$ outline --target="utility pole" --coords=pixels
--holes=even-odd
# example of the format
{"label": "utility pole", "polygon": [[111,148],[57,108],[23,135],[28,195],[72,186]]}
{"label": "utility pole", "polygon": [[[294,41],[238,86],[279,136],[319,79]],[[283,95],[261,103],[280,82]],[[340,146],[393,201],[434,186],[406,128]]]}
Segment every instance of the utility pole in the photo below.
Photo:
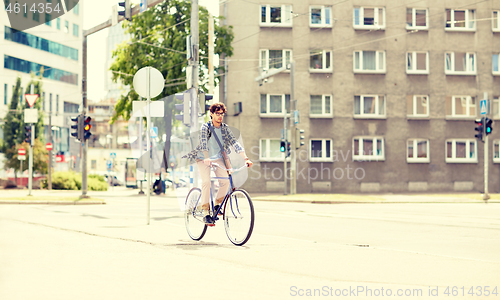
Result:
{"label": "utility pole", "polygon": [[[87,37],[92,34],[112,26],[114,16],[111,16],[108,20],[87,30],[83,31],[82,59],[83,68],[82,73],[82,117],[84,120],[87,110]],[[79,198],[88,198],[87,193],[87,153],[88,141],[84,140],[81,145],[82,147],[82,194]],[[147,0],[147,4],[146,8],[153,7],[158,4],[163,2],[165,0]],[[139,13],[140,13],[140,6],[136,4],[131,10],[131,17]],[[118,18],[118,22],[122,22],[125,18],[121,14]]]}
{"label": "utility pole", "polygon": [[[52,110],[52,102],[51,93],[49,96],[49,141],[53,146],[52,129],[52,124],[51,120]],[[48,190],[52,190],[51,172],[52,166],[52,148],[49,152],[48,172]],[[42,100],[45,101],[45,99]]]}
{"label": "utility pole", "polygon": [[[29,188],[29,192],[28,196],[31,196],[32,188],[33,167],[33,155],[34,157],[33,150],[33,145],[35,141],[35,127],[33,123],[31,123],[31,138],[30,142],[29,163],[29,180],[28,184]],[[30,88],[30,92],[32,96],[34,93],[34,84],[31,84]],[[33,108],[32,108],[30,105],[30,109],[35,109]]]}
{"label": "utility pole", "polygon": [[484,92],[483,100],[484,99],[486,99],[487,114],[486,115],[483,119],[483,125],[484,147],[484,189],[483,200],[487,200],[490,199],[488,188],[488,170],[489,164],[488,139],[488,135],[486,132],[486,116],[488,116],[490,112],[490,109],[488,97],[488,93]]}
{"label": "utility pole", "polygon": [[209,14],[208,33],[208,54],[209,56],[208,61],[209,83],[209,94],[213,96],[214,90],[214,67],[213,63],[214,51],[214,20],[213,16],[210,12]]}
{"label": "utility pole", "polygon": [[291,85],[290,106],[291,115],[290,122],[290,137],[291,149],[293,149],[293,154],[291,154],[291,158],[290,179],[291,177],[290,186],[290,194],[296,194],[296,163],[297,165],[296,145],[297,141],[295,139],[295,122],[294,113],[297,108],[297,102],[295,99],[294,84],[294,80],[295,62],[292,60],[290,70]]}
{"label": "utility pole", "polygon": [[[191,22],[190,26],[191,30],[191,43],[192,47],[193,59],[189,61],[189,68],[191,68],[191,82],[192,86],[187,86],[189,91],[191,104],[190,105],[191,118],[190,125],[190,129],[191,137],[195,136],[195,133],[199,130],[198,121],[198,90],[199,86],[198,82],[199,62],[199,11],[198,0],[191,0]],[[198,176],[194,175],[193,182],[194,186],[198,186]],[[198,174],[198,172],[194,172],[194,174]],[[196,171],[196,165],[194,165]]]}

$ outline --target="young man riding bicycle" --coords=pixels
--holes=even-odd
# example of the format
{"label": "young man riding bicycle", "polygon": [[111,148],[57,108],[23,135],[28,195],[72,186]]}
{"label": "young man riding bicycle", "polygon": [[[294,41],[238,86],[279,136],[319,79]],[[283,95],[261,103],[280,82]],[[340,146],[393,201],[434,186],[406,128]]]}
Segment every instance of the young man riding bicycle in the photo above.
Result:
{"label": "young man riding bicycle", "polygon": [[[195,149],[185,156],[196,160],[202,181],[201,196],[201,204],[197,207],[202,210],[205,216],[203,221],[207,224],[213,224],[214,220],[210,215],[210,206],[209,202],[211,181],[210,177],[211,165],[215,163],[221,166],[226,166],[227,169],[231,168],[229,162],[227,155],[231,153],[230,147],[232,146],[244,159],[246,163],[250,168],[253,164],[246,155],[244,149],[231,131],[228,125],[222,122],[223,117],[227,110],[223,103],[216,103],[210,106],[210,112],[211,120],[201,126],[199,137],[200,145]],[[229,186],[229,179],[219,179],[219,189],[217,193],[214,208],[214,212],[218,211],[220,205],[223,201]],[[215,168],[216,177],[227,177],[227,171],[220,168]]]}

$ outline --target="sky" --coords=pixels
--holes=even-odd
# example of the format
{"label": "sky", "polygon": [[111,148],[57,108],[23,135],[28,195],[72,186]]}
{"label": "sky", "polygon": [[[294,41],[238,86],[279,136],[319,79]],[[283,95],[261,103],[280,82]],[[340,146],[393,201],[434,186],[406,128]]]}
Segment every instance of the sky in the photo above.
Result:
{"label": "sky", "polygon": [[[105,83],[105,74],[104,67],[106,59],[106,40],[109,30],[105,29],[89,36],[87,40],[87,46],[88,50],[87,57],[87,96],[90,101],[99,101],[104,99],[105,93],[104,89]],[[120,0],[81,0],[83,8],[83,29],[86,30],[91,28],[104,22],[111,17],[112,5],[117,5]],[[219,0],[199,0],[199,5],[204,6],[215,16],[219,16]],[[132,0],[133,5],[140,1]]]}

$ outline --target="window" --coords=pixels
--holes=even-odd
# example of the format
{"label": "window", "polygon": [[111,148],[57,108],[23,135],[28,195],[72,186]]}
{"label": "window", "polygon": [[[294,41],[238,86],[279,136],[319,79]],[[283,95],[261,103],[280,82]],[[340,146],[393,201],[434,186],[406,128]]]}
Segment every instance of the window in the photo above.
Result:
{"label": "window", "polygon": [[96,166],[97,164],[96,160],[91,160],[91,168],[92,170],[96,170]]}
{"label": "window", "polygon": [[430,163],[430,154],[429,140],[423,139],[408,139],[407,142],[407,163]]}
{"label": "window", "polygon": [[72,10],[74,11],[72,12],[76,15],[79,15],[79,4],[78,2],[74,2],[74,6]]}
{"label": "window", "polygon": [[39,11],[35,9],[35,11],[33,13],[33,21],[40,22],[40,15]]}
{"label": "window", "polygon": [[353,160],[362,161],[381,161],[385,160],[384,143],[384,139],[381,137],[355,137],[353,140]]}
{"label": "window", "polygon": [[385,95],[358,95],[354,97],[354,118],[385,118],[386,115],[385,110]]}
{"label": "window", "polygon": [[370,8],[364,7],[355,7],[354,12],[353,25],[354,29],[385,29],[385,7],[374,7]]}
{"label": "window", "polygon": [[260,26],[265,26],[292,27],[292,5],[261,5]]}
{"label": "window", "polygon": [[476,101],[475,97],[467,96],[447,96],[445,106],[446,104],[446,116],[453,118],[476,118]]}
{"label": "window", "polygon": [[65,33],[69,33],[69,22],[67,21],[65,21],[64,31]]}
{"label": "window", "polygon": [[330,95],[311,95],[310,98],[310,117],[313,118],[317,118],[326,117],[331,118],[332,116],[332,96]]}
{"label": "window", "polygon": [[59,31],[61,29],[60,26],[61,24],[59,23],[61,23],[59,18],[57,18],[56,21],[56,27]]}
{"label": "window", "polygon": [[491,112],[493,119],[500,119],[500,98],[499,96],[495,96],[493,100],[491,102]]}
{"label": "window", "polygon": [[332,27],[332,11],[331,7],[327,6],[311,6],[310,9],[310,27]]}
{"label": "window", "polygon": [[492,74],[495,75],[500,75],[499,60],[499,54],[493,54],[492,57]]}
{"label": "window", "polygon": [[492,31],[496,32],[500,32],[500,10],[495,10],[494,12],[493,10],[492,25]]}
{"label": "window", "polygon": [[456,139],[451,140],[446,140],[446,163],[477,163],[478,159],[476,154],[477,152],[477,147],[476,140],[466,139]]}
{"label": "window", "polygon": [[355,73],[385,73],[385,51],[354,51],[354,58],[353,62],[354,64],[353,68]]}
{"label": "window", "polygon": [[4,84],[4,105],[7,105],[8,103],[8,84]]}
{"label": "window", "polygon": [[407,23],[406,28],[409,29],[417,29],[421,30],[424,29],[428,29],[428,23],[429,25],[428,16],[428,9],[424,8],[407,8]]}
{"label": "window", "polygon": [[446,23],[445,30],[468,31],[475,31],[476,27],[475,20],[475,10],[471,10],[467,9],[462,10],[446,9]]}
{"label": "window", "polygon": [[496,163],[500,163],[500,140],[494,140],[493,143],[493,162]]}
{"label": "window", "polygon": [[406,70],[407,74],[429,74],[429,63],[428,52],[407,52],[407,66]]}
{"label": "window", "polygon": [[59,95],[56,95],[56,116],[59,112]]}
{"label": "window", "polygon": [[261,94],[261,98],[260,105],[261,103],[260,116],[268,116],[273,117],[275,116],[279,117],[283,117],[283,114],[286,108],[287,113],[290,113],[290,95],[281,95]]}
{"label": "window", "polygon": [[310,161],[333,161],[332,150],[332,143],[331,139],[317,139],[313,140],[310,140],[310,152],[309,150],[310,156]]}
{"label": "window", "polygon": [[5,55],[4,56],[4,68],[7,69],[18,71],[29,74],[33,72],[38,75],[41,68],[43,65],[44,69],[43,77],[46,78],[76,85],[78,84],[78,74],[76,74],[58,69],[32,62],[28,61]]}
{"label": "window", "polygon": [[73,24],[73,35],[77,37],[79,36],[79,26],[77,24]]}
{"label": "window", "polygon": [[407,116],[410,117],[429,117],[429,97],[426,95],[408,95],[407,98]]}
{"label": "window", "polygon": [[282,66],[287,66],[291,61],[292,54],[292,50],[276,50],[260,49],[260,65],[258,65],[264,69],[262,70],[277,69],[284,67]]}
{"label": "window", "polygon": [[468,52],[467,53],[463,52],[445,52],[445,74],[450,75],[476,75],[476,54]]}
{"label": "window", "polygon": [[331,72],[332,70],[332,52],[328,50],[316,50],[310,52],[310,71],[311,73],[318,72]]}
{"label": "window", "polygon": [[[56,116],[57,112],[56,110],[54,113],[54,108],[52,98],[52,93],[50,93],[49,96],[49,114],[53,115],[55,114]],[[44,96],[45,98],[45,95]]]}
{"label": "window", "polygon": [[260,139],[259,160],[262,161],[284,161],[285,155],[285,153],[280,151],[280,144],[281,140],[279,139]]}

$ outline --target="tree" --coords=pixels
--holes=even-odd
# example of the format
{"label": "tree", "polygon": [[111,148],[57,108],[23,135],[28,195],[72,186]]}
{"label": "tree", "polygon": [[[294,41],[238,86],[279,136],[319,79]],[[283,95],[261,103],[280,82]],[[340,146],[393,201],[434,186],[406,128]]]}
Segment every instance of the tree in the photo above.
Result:
{"label": "tree", "polygon": [[[119,46],[113,53],[115,60],[110,69],[113,73],[113,79],[116,83],[119,79],[125,85],[132,86],[134,74],[140,69],[146,66],[154,67],[160,71],[165,79],[166,85],[162,93],[154,99],[164,99],[168,96],[186,90],[185,82],[187,61],[186,56],[186,38],[190,32],[190,25],[191,3],[183,0],[166,0],[153,8],[133,17],[131,22],[124,21],[123,26],[131,37],[130,41]],[[214,50],[215,54],[224,54],[228,57],[232,55],[231,43],[234,37],[231,26],[221,26],[215,23],[214,32],[216,40]],[[116,105],[112,123],[120,117],[129,120],[132,113],[132,101],[140,99],[137,93],[132,89],[126,94],[121,96]],[[199,6],[199,28],[200,56],[208,52],[208,12],[205,7]],[[172,118],[175,102],[165,100],[165,118],[161,121],[164,128],[159,129],[158,135],[166,134],[165,153],[170,153],[170,139],[172,127]],[[201,56],[200,61],[200,81],[204,81],[205,74],[203,70],[207,69],[208,63],[208,58]]]}
{"label": "tree", "polygon": [[[33,171],[42,174],[46,174],[48,171],[48,152],[45,147],[45,144],[40,139],[36,139],[33,148]],[[23,143],[16,145],[12,148],[7,150],[7,152],[11,157],[10,159],[6,159],[5,164],[6,168],[14,168],[16,175],[20,168],[20,163],[18,159],[18,149],[22,148],[26,149],[26,158],[30,157],[29,156],[30,148],[28,143],[24,142]],[[27,170],[29,166],[27,158],[23,164],[23,168],[21,171]]]}
{"label": "tree", "polygon": [[22,129],[22,110],[19,104],[21,95],[21,78],[17,77],[15,87],[14,85],[12,96],[9,107],[9,111],[6,117],[4,125],[3,123],[4,141],[1,151],[5,154],[6,161],[12,158],[12,154],[7,152],[7,150],[11,149],[21,142],[24,138],[24,133]]}

